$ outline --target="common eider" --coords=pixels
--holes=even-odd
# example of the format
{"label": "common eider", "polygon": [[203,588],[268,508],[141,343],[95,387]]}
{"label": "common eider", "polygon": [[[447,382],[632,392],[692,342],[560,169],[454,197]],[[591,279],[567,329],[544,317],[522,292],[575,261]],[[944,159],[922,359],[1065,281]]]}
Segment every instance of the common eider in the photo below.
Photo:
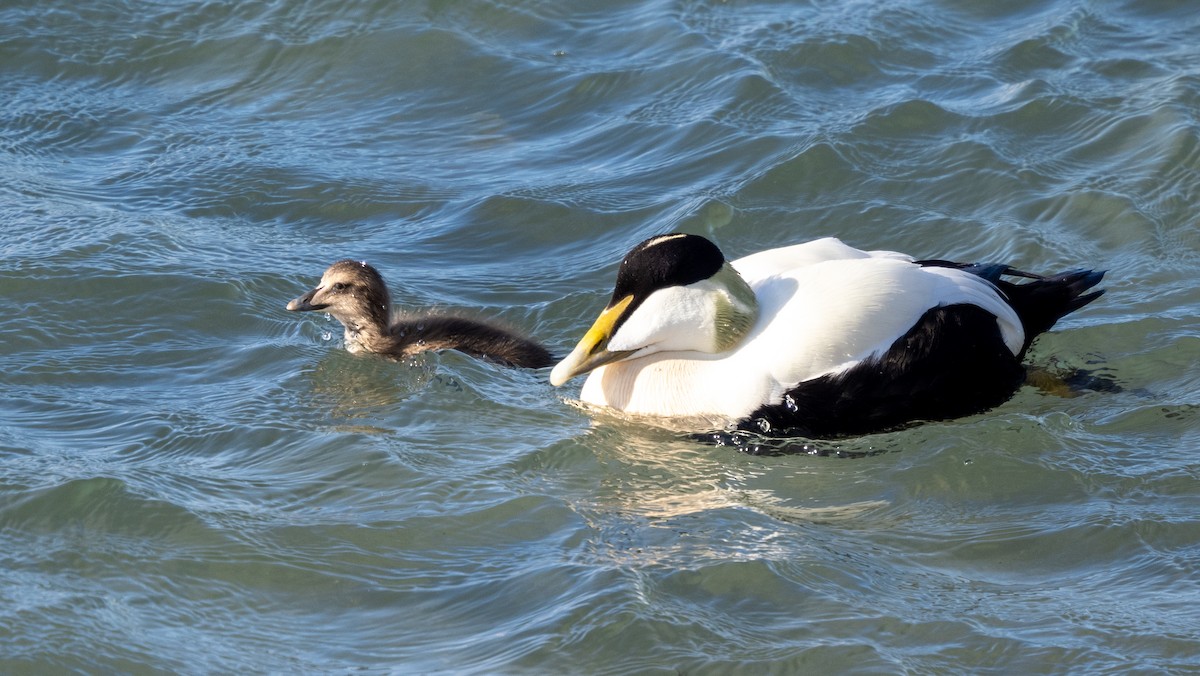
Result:
{"label": "common eider", "polygon": [[453,349],[480,358],[508,366],[538,368],[551,365],[555,360],[542,345],[512,331],[480,320],[440,313],[405,314],[393,319],[389,293],[382,277],[375,268],[365,262],[342,260],[334,263],[325,271],[317,287],[288,303],[288,311],[325,311],[343,324],[346,349],[351,352],[371,352],[397,359],[407,358],[424,351]]}
{"label": "common eider", "polygon": [[[857,250],[832,237],[765,251],[728,262],[717,246],[702,236],[675,233],[654,237],[637,245],[621,262],[610,302],[572,352],[552,369],[549,381],[558,387],[579,374],[590,373],[581,390],[581,401],[637,415],[699,420],[711,425],[782,436],[835,437],[896,428],[915,421],[948,419],[986,410],[1007,400],[1024,381],[1022,359],[1035,337],[1104,293],[1089,290],[1101,281],[1104,271],[1077,270],[1047,277],[1022,272],[1004,264],[969,264],[917,259],[897,252]],[[1018,284],[1005,277],[1030,280]]]}

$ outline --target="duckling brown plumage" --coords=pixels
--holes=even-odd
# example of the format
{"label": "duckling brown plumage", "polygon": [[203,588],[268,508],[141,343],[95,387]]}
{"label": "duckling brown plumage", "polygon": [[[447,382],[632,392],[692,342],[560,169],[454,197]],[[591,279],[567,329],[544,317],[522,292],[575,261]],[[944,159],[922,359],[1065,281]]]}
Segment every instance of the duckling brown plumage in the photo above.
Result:
{"label": "duckling brown plumage", "polygon": [[551,365],[555,360],[543,346],[508,329],[480,320],[447,314],[431,313],[401,315],[393,320],[389,293],[382,277],[375,268],[364,262],[342,260],[334,263],[327,269],[317,287],[287,304],[288,311],[325,311],[339,321],[345,328],[346,349],[351,352],[371,352],[397,359],[407,358],[424,351],[453,349],[475,357],[514,367],[540,368]]}

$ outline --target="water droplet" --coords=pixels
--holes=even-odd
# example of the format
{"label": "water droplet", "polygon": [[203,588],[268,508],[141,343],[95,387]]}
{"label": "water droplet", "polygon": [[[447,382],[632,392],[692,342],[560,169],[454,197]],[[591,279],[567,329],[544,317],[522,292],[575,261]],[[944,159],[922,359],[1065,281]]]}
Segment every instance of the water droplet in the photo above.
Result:
{"label": "water droplet", "polygon": [[783,402],[785,406],[790,412],[794,413],[798,412],[798,406],[796,402],[793,397],[789,394],[785,394],[784,397]]}

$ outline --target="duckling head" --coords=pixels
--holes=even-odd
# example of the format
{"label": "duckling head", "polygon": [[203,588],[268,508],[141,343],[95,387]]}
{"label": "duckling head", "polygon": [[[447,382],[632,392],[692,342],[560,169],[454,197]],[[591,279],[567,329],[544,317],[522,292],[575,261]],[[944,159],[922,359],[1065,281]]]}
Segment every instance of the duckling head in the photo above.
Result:
{"label": "duckling head", "polygon": [[753,326],[758,314],[757,301],[751,288],[725,259],[718,247],[706,238],[691,234],[674,233],[651,238],[637,245],[622,261],[611,300],[571,353],[552,370],[550,381],[556,386],[606,364],[640,357],[659,352],[684,352],[721,353],[737,348]]}
{"label": "duckling head", "polygon": [[354,351],[362,347],[364,342],[386,333],[390,315],[390,299],[385,283],[377,270],[365,262],[342,260],[332,264],[324,273],[318,285],[307,293],[287,303],[288,311],[324,311],[342,323],[345,328],[347,348]]}

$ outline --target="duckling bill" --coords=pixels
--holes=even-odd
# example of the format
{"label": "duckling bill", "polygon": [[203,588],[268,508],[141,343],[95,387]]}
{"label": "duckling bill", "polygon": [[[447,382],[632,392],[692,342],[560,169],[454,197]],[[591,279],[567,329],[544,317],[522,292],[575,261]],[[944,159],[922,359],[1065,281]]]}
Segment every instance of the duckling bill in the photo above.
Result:
{"label": "duckling bill", "polygon": [[641,242],[621,262],[611,300],[572,352],[551,371],[551,384],[561,385],[577,375],[588,374],[579,396],[584,402],[638,415],[694,419],[771,435],[834,437],[898,427],[917,421],[953,418],[983,411],[1007,400],[1024,381],[1023,358],[1034,339],[1064,317],[1098,298],[1103,271],[1079,270],[1048,276],[1025,273],[1003,264],[971,264],[919,259],[898,252],[857,250],[832,237],[765,251],[728,262],[718,247],[704,237],[674,232]]}
{"label": "duckling bill", "polygon": [[289,311],[325,311],[343,324],[346,349],[352,353],[370,352],[396,359],[408,358],[424,351],[456,350],[474,357],[513,367],[539,368],[551,365],[555,360],[541,344],[513,331],[482,320],[440,313],[404,314],[393,319],[390,296],[383,278],[375,268],[365,262],[342,260],[334,263],[326,270],[316,288],[286,304]]}

